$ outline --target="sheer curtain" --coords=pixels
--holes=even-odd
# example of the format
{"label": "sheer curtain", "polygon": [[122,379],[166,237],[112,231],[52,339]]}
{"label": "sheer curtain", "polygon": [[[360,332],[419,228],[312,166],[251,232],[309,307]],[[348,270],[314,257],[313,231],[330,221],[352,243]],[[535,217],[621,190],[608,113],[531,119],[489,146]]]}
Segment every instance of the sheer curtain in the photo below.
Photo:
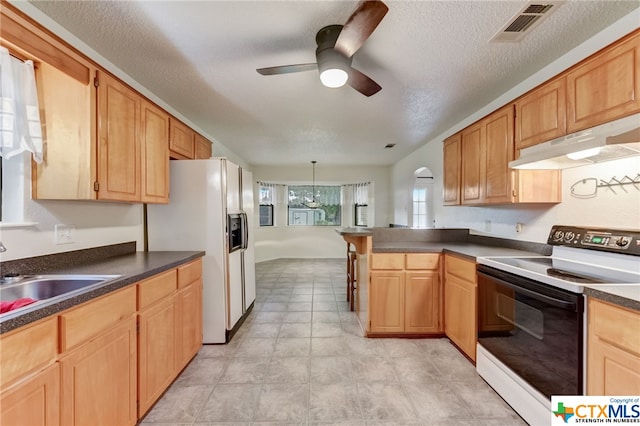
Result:
{"label": "sheer curtain", "polygon": [[4,158],[8,159],[25,151],[31,152],[36,163],[42,162],[43,150],[42,135],[33,62],[29,60],[24,62],[11,56],[6,48],[0,46],[0,155]]}

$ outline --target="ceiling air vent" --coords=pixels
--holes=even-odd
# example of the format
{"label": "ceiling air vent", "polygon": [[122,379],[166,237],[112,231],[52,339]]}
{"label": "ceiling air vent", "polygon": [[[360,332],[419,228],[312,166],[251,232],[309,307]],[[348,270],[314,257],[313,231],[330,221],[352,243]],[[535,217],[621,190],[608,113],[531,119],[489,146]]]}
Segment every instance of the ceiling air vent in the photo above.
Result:
{"label": "ceiling air vent", "polygon": [[527,5],[510,20],[491,40],[493,42],[519,42],[534,28],[538,25],[559,7],[562,1],[544,2],[532,2]]}

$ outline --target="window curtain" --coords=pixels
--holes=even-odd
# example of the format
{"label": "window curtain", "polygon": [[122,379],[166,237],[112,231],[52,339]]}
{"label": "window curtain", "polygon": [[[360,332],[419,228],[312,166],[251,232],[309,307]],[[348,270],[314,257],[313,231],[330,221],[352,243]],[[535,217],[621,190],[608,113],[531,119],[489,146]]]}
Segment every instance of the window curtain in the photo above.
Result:
{"label": "window curtain", "polygon": [[259,204],[266,205],[276,205],[276,194],[275,196],[276,188],[276,184],[263,182],[259,182]]}
{"label": "window curtain", "polygon": [[361,183],[353,185],[354,195],[354,203],[358,205],[368,205],[369,193],[368,195],[369,189],[369,183]]}
{"label": "window curtain", "polygon": [[11,56],[6,48],[0,46],[0,156],[7,159],[26,151],[31,152],[35,161],[41,164],[43,157],[43,150],[42,135],[33,62],[29,60],[24,62]]}

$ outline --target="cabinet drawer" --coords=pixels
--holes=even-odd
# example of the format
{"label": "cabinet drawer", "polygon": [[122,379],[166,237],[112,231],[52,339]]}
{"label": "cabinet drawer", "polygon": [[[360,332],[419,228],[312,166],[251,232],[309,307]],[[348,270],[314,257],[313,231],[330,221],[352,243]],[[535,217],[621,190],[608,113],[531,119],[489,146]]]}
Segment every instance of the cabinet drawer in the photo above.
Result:
{"label": "cabinet drawer", "polygon": [[371,254],[371,269],[398,270],[403,270],[405,261],[405,253],[386,253],[382,254]]}
{"label": "cabinet drawer", "polygon": [[178,283],[178,288],[182,288],[186,286],[196,280],[202,277],[202,260],[198,259],[182,266],[178,267],[177,277]]}
{"label": "cabinet drawer", "polygon": [[143,281],[138,284],[138,309],[142,309],[147,306],[173,293],[176,289],[176,278],[177,274],[175,269],[173,269],[157,275]]}
{"label": "cabinet drawer", "polygon": [[417,270],[437,270],[439,266],[439,253],[406,253],[406,269]]}
{"label": "cabinet drawer", "polygon": [[56,315],[34,325],[30,325],[2,336],[0,340],[0,363],[1,367],[0,382],[2,386],[39,366],[54,360],[57,354],[58,327]]}
{"label": "cabinet drawer", "polygon": [[588,321],[589,334],[593,334],[605,341],[611,342],[615,346],[621,347],[639,356],[640,356],[640,322],[640,313],[635,312],[627,309],[596,300],[590,298],[589,302]]}
{"label": "cabinet drawer", "polygon": [[128,317],[135,313],[136,309],[136,286],[131,286],[121,290],[110,294],[96,300],[88,302],[78,307],[65,312],[60,315],[61,351],[63,352],[85,341],[119,321]]}
{"label": "cabinet drawer", "polygon": [[469,282],[476,283],[476,266],[475,262],[465,260],[449,255],[445,256],[445,274],[449,274]]}

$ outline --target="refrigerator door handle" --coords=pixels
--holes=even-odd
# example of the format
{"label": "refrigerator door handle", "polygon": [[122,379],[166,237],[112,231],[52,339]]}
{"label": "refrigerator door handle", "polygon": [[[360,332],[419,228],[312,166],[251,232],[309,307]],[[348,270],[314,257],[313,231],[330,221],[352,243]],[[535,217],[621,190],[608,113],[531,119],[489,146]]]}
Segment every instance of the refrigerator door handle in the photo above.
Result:
{"label": "refrigerator door handle", "polygon": [[241,215],[242,221],[242,229],[243,233],[242,238],[242,249],[247,249],[248,247],[249,230],[248,229],[248,222],[246,213],[242,213]]}

